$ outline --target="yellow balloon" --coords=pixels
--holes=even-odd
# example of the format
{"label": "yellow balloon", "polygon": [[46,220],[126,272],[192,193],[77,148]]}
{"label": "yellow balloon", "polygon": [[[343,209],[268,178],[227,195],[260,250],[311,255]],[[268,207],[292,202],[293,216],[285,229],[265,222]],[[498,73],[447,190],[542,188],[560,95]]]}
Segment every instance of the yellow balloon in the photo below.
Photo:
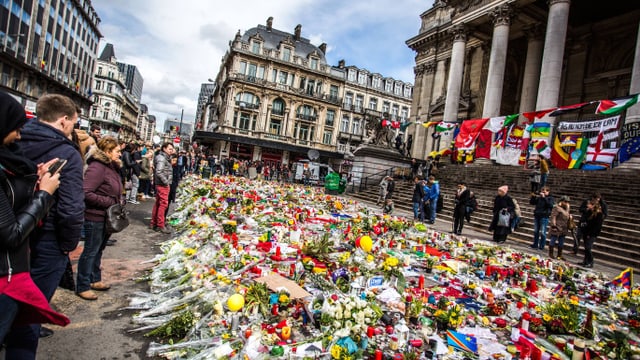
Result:
{"label": "yellow balloon", "polygon": [[245,302],[244,297],[240,294],[234,294],[228,298],[227,305],[230,311],[236,312],[243,308]]}
{"label": "yellow balloon", "polygon": [[370,236],[366,235],[365,235],[360,238],[360,247],[366,252],[370,252],[372,249],[373,242]]}

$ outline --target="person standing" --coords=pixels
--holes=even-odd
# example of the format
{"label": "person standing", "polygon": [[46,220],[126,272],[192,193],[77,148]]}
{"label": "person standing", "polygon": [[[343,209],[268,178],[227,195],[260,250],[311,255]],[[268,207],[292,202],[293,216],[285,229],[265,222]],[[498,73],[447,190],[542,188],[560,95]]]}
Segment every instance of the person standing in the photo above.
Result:
{"label": "person standing", "polygon": [[381,201],[382,202],[384,206],[384,200],[386,199],[387,187],[388,182],[387,180],[387,176],[383,176],[379,184],[379,195],[376,202],[376,205],[379,205]]}
{"label": "person standing", "polygon": [[470,224],[471,214],[476,211],[477,211],[478,207],[478,202],[473,191],[470,191],[468,204],[466,208],[465,214],[465,218],[468,224],[469,222]]}
{"label": "person standing", "polygon": [[105,227],[106,211],[110,206],[121,202],[122,190],[122,185],[119,174],[120,160],[120,148],[116,139],[110,136],[104,136],[98,143],[96,148],[92,149],[87,160],[83,189],[85,197],[85,219],[84,223],[85,237],[84,247],[78,263],[76,287],[76,294],[81,298],[87,300],[96,300],[99,296],[92,290],[101,291],[107,291],[111,287],[102,281],[101,262],[103,251],[110,236]]}
{"label": "person standing", "polygon": [[142,193],[142,198],[147,199],[151,198],[150,194],[152,170],[151,167],[153,156],[153,151],[148,151],[142,156],[142,160],[140,164],[140,178],[139,176],[140,184],[140,190]]}
{"label": "person standing", "polygon": [[464,182],[460,181],[458,185],[457,191],[455,197],[455,202],[453,218],[454,218],[453,230],[454,234],[461,235],[463,227],[465,215],[470,201],[470,192],[467,188]]}
{"label": "person standing", "polygon": [[385,200],[390,199],[392,199],[394,190],[395,190],[395,182],[392,176],[387,176],[387,183]]}
{"label": "person standing", "polygon": [[171,155],[174,155],[175,150],[172,144],[168,142],[162,145],[161,149],[156,156],[154,160],[154,172],[155,194],[156,198],[152,212],[151,224],[151,228],[155,231],[161,232],[165,234],[171,234],[171,230],[168,229],[165,224],[165,215],[168,204],[168,198],[173,176],[173,169],[171,163]]}
{"label": "person standing", "polygon": [[585,252],[584,259],[579,265],[589,268],[593,268],[593,262],[592,247],[600,233],[603,225],[604,215],[599,204],[595,199],[590,199],[587,205],[587,209],[583,215],[580,226],[581,226],[584,240],[584,248]]}
{"label": "person standing", "polygon": [[0,310],[0,344],[4,342],[5,335],[9,332],[12,326],[43,322],[65,326],[69,323],[69,319],[51,309],[47,300],[34,283],[29,272],[29,235],[44,217],[54,202],[54,194],[60,184],[59,173],[50,174],[47,170],[57,159],[53,159],[47,163],[36,165],[24,156],[19,146],[14,142],[20,139],[20,132],[27,120],[24,108],[10,95],[0,92],[0,160]]}
{"label": "person standing", "polygon": [[[68,254],[75,249],[80,239],[81,230],[84,219],[83,170],[83,162],[78,147],[71,139],[71,134],[78,119],[79,108],[69,97],[58,94],[48,94],[41,97],[35,106],[39,121],[29,121],[23,128],[19,143],[26,157],[36,163],[46,163],[54,159],[63,159],[67,160],[60,172],[60,186],[54,194],[55,201],[41,225],[30,234],[31,256],[31,277],[49,302],[52,298],[65,271],[68,261]],[[7,337],[6,357],[12,359],[33,359],[36,355],[41,325],[36,324],[29,326],[15,327]]]}
{"label": "person standing", "polygon": [[[492,210],[493,214],[492,221],[489,227],[489,231],[493,231],[493,240],[498,243],[504,243],[511,232],[510,221],[514,214],[514,204],[512,199],[508,194],[508,185],[503,185],[498,188],[498,193],[494,200],[493,208]],[[507,216],[507,219],[500,219],[500,216]]]}
{"label": "person standing", "polygon": [[428,179],[428,183],[427,185],[430,189],[429,193],[424,195],[428,196],[428,204],[430,212],[429,216],[431,216],[429,220],[430,224],[434,224],[436,219],[437,205],[440,194],[440,186],[438,182],[432,174]]}
{"label": "person standing", "polygon": [[425,218],[423,208],[423,199],[425,194],[423,186],[422,181],[419,176],[414,176],[414,188],[412,197],[413,209],[413,213],[414,215],[413,220],[423,222]]}
{"label": "person standing", "polygon": [[[585,199],[581,204],[579,208],[579,213],[582,214],[578,224],[583,224],[587,222],[582,220],[587,218],[585,214],[588,208],[588,203],[592,200],[596,202],[600,206],[600,210],[603,215],[603,221],[608,215],[608,205],[602,196],[600,192],[595,191],[589,199]],[[582,226],[578,226],[574,238],[574,244],[573,251],[574,255],[577,255],[581,240],[584,240],[584,235],[582,231]]]}
{"label": "person standing", "polygon": [[530,197],[530,204],[535,205],[534,212],[534,235],[533,242],[530,247],[533,249],[538,249],[543,250],[546,243],[546,234],[549,221],[549,217],[554,206],[554,199],[550,192],[549,187],[544,186],[539,193]]}
{"label": "person standing", "polygon": [[540,185],[539,183],[540,188],[541,188],[545,187],[548,180],[549,172],[550,174],[549,164],[545,157],[541,155],[540,156],[539,164],[540,168]]}
{"label": "person standing", "polygon": [[131,188],[126,190],[126,202],[133,204],[140,204],[137,200],[137,196],[139,185],[139,178],[141,170],[140,167],[140,163],[142,159],[138,150],[138,145],[134,143],[126,145],[125,150],[122,154],[122,158],[123,164],[126,170],[126,179],[131,182]]}
{"label": "person standing", "polygon": [[549,234],[550,238],[549,251],[549,257],[553,259],[555,258],[554,249],[557,245],[557,259],[564,260],[562,256],[563,249],[565,238],[569,231],[568,228],[568,223],[571,216],[569,206],[570,208],[570,198],[567,196],[562,196],[559,200],[558,204],[553,207],[549,220]]}
{"label": "person standing", "polygon": [[90,135],[94,140],[96,144],[100,139],[102,135],[101,134],[101,129],[98,125],[94,124],[95,125],[91,125],[90,130]]}

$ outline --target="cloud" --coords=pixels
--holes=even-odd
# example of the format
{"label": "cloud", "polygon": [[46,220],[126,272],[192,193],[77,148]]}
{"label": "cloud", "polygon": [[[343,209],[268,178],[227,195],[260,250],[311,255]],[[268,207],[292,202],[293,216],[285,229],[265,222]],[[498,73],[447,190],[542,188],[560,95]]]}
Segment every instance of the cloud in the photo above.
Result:
{"label": "cloud", "polygon": [[203,0],[191,0],[178,3],[173,0],[94,0],[93,5],[102,21],[99,27],[104,37],[101,41],[98,56],[106,43],[113,43],[117,60],[137,66],[144,79],[142,102],[147,104],[150,113],[156,116],[161,126],[166,118],[178,118],[184,108],[184,121],[193,123],[201,84],[215,77],[220,67],[220,62],[235,34],[266,23],[268,16],[274,17],[273,27],[291,33],[298,24],[302,24],[302,36],[309,39],[316,46],[327,42],[327,62],[335,66],[343,58],[346,63],[407,82],[413,82],[414,55],[404,42],[418,33],[421,13],[431,7],[431,3],[418,0],[321,1],[305,0],[250,0],[230,2]]}

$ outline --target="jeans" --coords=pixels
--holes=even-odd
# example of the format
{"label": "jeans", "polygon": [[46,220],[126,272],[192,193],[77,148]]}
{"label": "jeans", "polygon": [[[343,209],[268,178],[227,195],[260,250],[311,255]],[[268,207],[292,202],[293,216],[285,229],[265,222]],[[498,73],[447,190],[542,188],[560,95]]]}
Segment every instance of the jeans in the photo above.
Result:
{"label": "jeans", "polygon": [[422,222],[424,221],[424,217],[423,204],[422,202],[414,202],[413,205],[414,220],[419,220]]}
{"label": "jeans", "polygon": [[84,226],[86,237],[83,251],[79,259],[77,273],[76,292],[79,293],[89,290],[92,283],[101,281],[101,260],[108,236],[106,234],[104,222],[85,221]]}
{"label": "jeans", "polygon": [[[68,254],[62,253],[54,233],[45,233],[36,241],[31,244],[31,275],[34,282],[42,292],[47,300],[50,301],[65,271],[68,260]],[[6,342],[7,346],[6,351],[6,359],[32,360],[36,358],[40,330],[41,324],[32,324],[34,325],[23,326],[15,328],[7,335]]]}
{"label": "jeans", "polygon": [[170,186],[166,185],[167,186],[156,185],[155,190],[155,194],[156,198],[152,212],[151,225],[152,227],[165,228],[165,214],[168,207],[168,201]]}
{"label": "jeans", "polygon": [[18,312],[19,306],[18,302],[10,297],[4,294],[0,294],[0,309],[2,309],[2,313],[0,315],[0,344],[2,343],[6,335],[11,328],[14,320]]}
{"label": "jeans", "polygon": [[540,189],[546,185],[548,177],[548,173],[543,173],[545,174],[541,174],[541,178],[539,186],[539,190]]}
{"label": "jeans", "polygon": [[436,213],[438,198],[434,198],[436,199],[431,199],[428,205],[430,209],[430,222],[433,223],[435,222],[436,217]]}
{"label": "jeans", "polygon": [[535,216],[534,219],[534,241],[531,247],[536,247],[543,250],[546,243],[546,236],[549,219],[548,217],[539,217]]}
{"label": "jeans", "polygon": [[550,243],[549,246],[554,247],[554,246],[558,246],[558,248],[563,248],[564,243],[566,235],[551,235],[550,239]]}
{"label": "jeans", "polygon": [[458,206],[454,208],[454,215],[453,213],[454,220],[453,229],[454,233],[461,233],[463,229],[464,224],[464,220],[466,212],[466,207],[462,206]]}
{"label": "jeans", "polygon": [[139,187],[139,192],[140,192],[145,195],[145,196],[150,197],[151,183],[150,179],[139,179],[140,186]]}
{"label": "jeans", "polygon": [[132,173],[131,178],[132,187],[131,189],[126,191],[126,200],[128,201],[132,201],[132,202],[137,200],[137,197],[139,185],[139,177]]}

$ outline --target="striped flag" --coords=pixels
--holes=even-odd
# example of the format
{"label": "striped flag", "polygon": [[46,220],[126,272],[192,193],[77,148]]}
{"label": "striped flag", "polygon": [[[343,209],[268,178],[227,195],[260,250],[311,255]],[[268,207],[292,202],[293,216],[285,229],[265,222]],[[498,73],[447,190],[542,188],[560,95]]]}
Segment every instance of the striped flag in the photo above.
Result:
{"label": "striped flag", "polygon": [[444,132],[449,131],[455,128],[457,124],[455,123],[438,122],[440,123],[436,124],[435,131],[438,132]]}
{"label": "striped flag", "polygon": [[639,99],[640,94],[636,94],[628,96],[611,100],[601,100],[596,110],[596,114],[611,115],[619,114],[619,113],[637,103]]}
{"label": "striped flag", "polygon": [[490,119],[486,126],[487,129],[494,133],[499,131],[512,125],[518,118],[520,114],[513,114],[511,115],[503,116],[491,118]]}
{"label": "striped flag", "polygon": [[447,338],[447,345],[448,345],[460,350],[477,354],[478,352],[477,341],[474,336],[467,335],[457,332],[453,330],[447,330],[446,334]]}
{"label": "striped flag", "polygon": [[588,105],[592,103],[590,102],[583,102],[585,103],[581,103],[565,106],[559,107],[550,113],[549,112],[549,116],[553,117],[562,115],[573,112],[579,110]]}
{"label": "striped flag", "polygon": [[439,123],[439,121],[426,121],[428,122],[423,122],[422,125],[423,127],[428,128]]}
{"label": "striped flag", "polygon": [[534,123],[536,119],[540,119],[544,117],[547,114],[554,110],[555,109],[545,109],[547,110],[543,110],[531,112],[527,112],[522,114],[530,123]]}
{"label": "striped flag", "polygon": [[550,134],[551,127],[550,123],[546,122],[537,122],[527,126],[526,131],[529,132],[529,137],[533,139],[538,138],[548,138]]}
{"label": "striped flag", "polygon": [[611,281],[611,284],[615,286],[620,286],[626,289],[631,290],[632,279],[633,271],[631,267],[629,267],[621,272],[620,274]]}

